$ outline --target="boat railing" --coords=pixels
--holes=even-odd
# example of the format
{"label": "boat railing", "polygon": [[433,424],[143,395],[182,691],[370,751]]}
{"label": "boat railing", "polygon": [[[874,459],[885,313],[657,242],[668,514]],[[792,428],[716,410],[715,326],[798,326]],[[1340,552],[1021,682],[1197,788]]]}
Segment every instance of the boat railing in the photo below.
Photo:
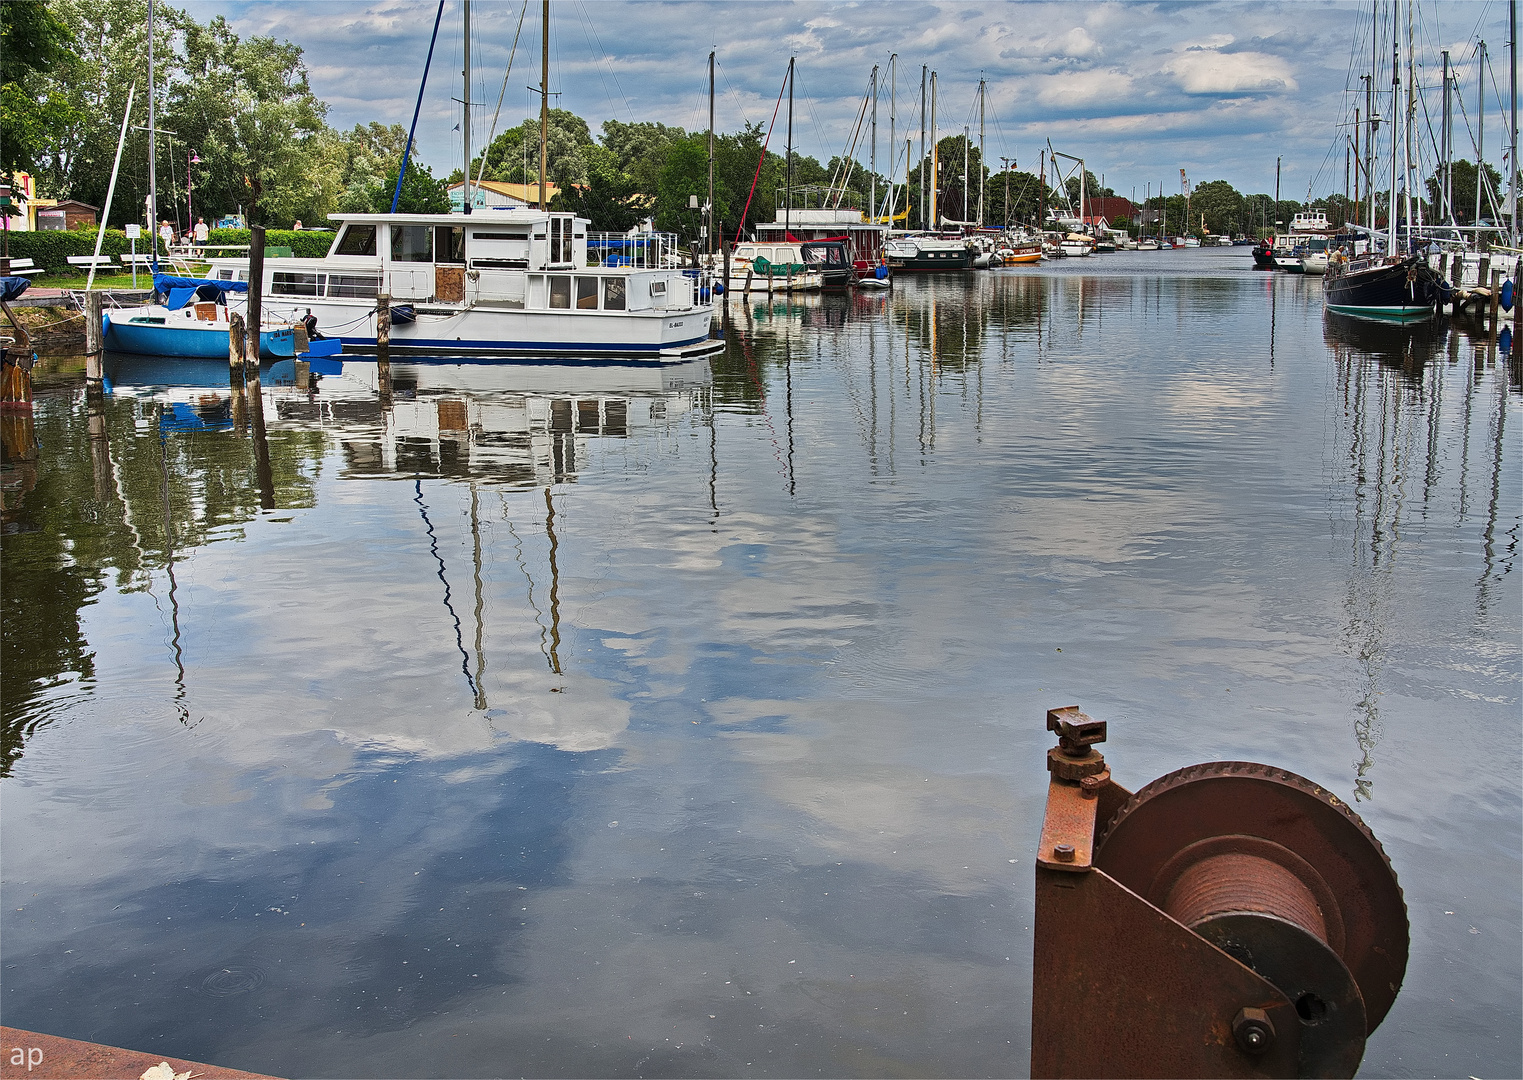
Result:
{"label": "boat railing", "polygon": [[667,268],[684,264],[683,255],[677,234],[660,232],[621,233],[588,231],[587,240],[588,265],[604,267],[630,267],[636,269],[652,269]]}

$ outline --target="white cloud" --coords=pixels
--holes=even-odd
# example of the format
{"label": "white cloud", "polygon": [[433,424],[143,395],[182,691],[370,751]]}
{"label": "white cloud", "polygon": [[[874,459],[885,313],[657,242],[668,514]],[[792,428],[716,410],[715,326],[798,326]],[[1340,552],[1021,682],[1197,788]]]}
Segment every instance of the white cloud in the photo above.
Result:
{"label": "white cloud", "polygon": [[1196,49],[1185,52],[1169,61],[1162,71],[1174,77],[1178,86],[1190,95],[1221,95],[1293,92],[1299,88],[1288,63],[1280,58],[1261,53],[1249,52],[1226,54],[1213,50]]}

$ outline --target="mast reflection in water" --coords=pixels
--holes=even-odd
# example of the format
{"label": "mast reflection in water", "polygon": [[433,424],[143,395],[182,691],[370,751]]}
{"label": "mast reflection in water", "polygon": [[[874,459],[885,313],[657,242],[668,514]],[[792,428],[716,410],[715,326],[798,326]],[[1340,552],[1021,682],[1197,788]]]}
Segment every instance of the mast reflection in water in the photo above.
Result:
{"label": "mast reflection in water", "polygon": [[1262,760],[1308,776],[1359,808],[1392,857],[1412,913],[1414,948],[1405,988],[1364,1058],[1370,1074],[1519,1075],[1523,1024],[1519,890],[1520,476],[1519,391],[1489,343],[1448,319],[1397,330],[1324,317],[1316,278],[1254,274],[1243,248],[1113,254],[1024,269],[903,280],[878,295],[732,300],[724,352],[696,366],[590,369],[398,362],[384,408],[373,364],[349,361],[304,391],[278,366],[261,380],[267,454],[229,396],[226,368],[115,366],[113,394],[93,410],[75,381],[43,372],[32,429],[5,432],[2,882],[5,1023],[277,1075],[1019,1074],[1028,1062],[1031,854],[1044,804],[1045,709],[1074,703],[1111,722],[1119,781],[1132,785],[1203,759]]}

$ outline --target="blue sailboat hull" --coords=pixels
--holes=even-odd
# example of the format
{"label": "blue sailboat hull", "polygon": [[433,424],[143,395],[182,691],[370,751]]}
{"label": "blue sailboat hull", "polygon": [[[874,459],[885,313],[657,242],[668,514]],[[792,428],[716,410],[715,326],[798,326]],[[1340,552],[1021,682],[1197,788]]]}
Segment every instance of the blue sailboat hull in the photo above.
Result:
{"label": "blue sailboat hull", "polygon": [[[229,334],[225,326],[195,325],[195,321],[185,319],[186,325],[178,325],[173,319],[160,323],[125,322],[112,321],[107,314],[104,341],[109,351],[139,355],[202,359],[228,358]],[[285,327],[262,331],[260,335],[260,356],[266,358],[282,358],[295,356],[295,338],[292,328]]]}

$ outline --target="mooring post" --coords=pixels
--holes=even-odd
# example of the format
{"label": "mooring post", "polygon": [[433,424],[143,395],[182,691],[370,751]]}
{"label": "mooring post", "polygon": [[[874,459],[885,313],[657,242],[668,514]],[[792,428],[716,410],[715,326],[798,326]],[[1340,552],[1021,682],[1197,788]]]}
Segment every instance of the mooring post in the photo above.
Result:
{"label": "mooring post", "polygon": [[390,405],[392,392],[389,349],[391,324],[390,301],[390,294],[382,292],[377,295],[376,318],[376,348],[378,367],[378,389],[383,407]]}
{"label": "mooring post", "polygon": [[1501,275],[1501,268],[1493,268],[1490,272],[1491,293],[1489,301],[1488,321],[1491,335],[1495,337],[1498,330],[1497,320],[1500,297]]}
{"label": "mooring post", "polygon": [[85,293],[86,374],[87,380],[101,381],[103,374],[102,365],[103,343],[103,292],[92,290]]}
{"label": "mooring post", "polygon": [[262,299],[265,253],[265,227],[256,224],[251,231],[249,293],[244,370],[257,475],[261,491],[261,506],[267,509],[274,508],[273,485],[263,410],[260,359],[262,340]]}
{"label": "mooring post", "polygon": [[722,246],[723,256],[723,283],[725,302],[728,303],[731,280],[731,245],[727,242]]}
{"label": "mooring post", "polygon": [[235,430],[241,435],[248,429],[248,416],[244,369],[244,359],[246,347],[246,326],[242,313],[229,313],[229,383],[231,394],[231,411]]}
{"label": "mooring post", "polygon": [[770,301],[774,290],[774,268],[769,262],[767,272],[767,294]]}

